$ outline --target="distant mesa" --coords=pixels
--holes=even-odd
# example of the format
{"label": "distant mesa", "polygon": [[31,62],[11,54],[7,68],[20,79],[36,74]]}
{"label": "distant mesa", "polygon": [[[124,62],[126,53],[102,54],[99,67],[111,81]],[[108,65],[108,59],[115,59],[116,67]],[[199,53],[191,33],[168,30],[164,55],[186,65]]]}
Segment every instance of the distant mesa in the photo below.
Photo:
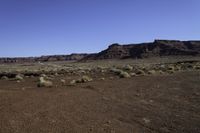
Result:
{"label": "distant mesa", "polygon": [[121,45],[117,43],[111,45],[106,49],[98,53],[90,54],[80,54],[60,55],[54,55],[37,57],[33,57],[15,58],[0,58],[0,63],[13,63],[34,62],[39,62],[60,61],[81,61],[94,60],[115,59],[128,59],[128,58],[132,59],[145,58],[153,57],[172,56],[200,56],[200,41],[189,41],[169,40],[155,40],[154,42],[135,44],[129,44]]}
{"label": "distant mesa", "polygon": [[199,56],[200,54],[200,41],[188,41],[170,40],[156,40],[153,42],[137,44],[131,44],[121,45],[117,43],[113,44],[108,47],[108,49],[102,51],[96,54],[86,56],[81,60],[91,60],[110,59],[125,59],[130,58],[134,59],[139,58],[158,57],[165,56]]}

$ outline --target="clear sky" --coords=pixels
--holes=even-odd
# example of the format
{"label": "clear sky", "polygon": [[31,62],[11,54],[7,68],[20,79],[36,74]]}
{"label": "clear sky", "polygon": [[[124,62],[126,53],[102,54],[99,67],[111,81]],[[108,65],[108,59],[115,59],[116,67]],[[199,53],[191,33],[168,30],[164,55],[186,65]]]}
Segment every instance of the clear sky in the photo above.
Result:
{"label": "clear sky", "polygon": [[86,53],[98,52],[108,47],[109,44],[114,43],[120,43],[124,44],[129,43],[147,42],[156,39],[168,39],[191,40],[200,40],[200,0],[0,0],[0,56],[3,57],[26,56],[36,56],[54,54]]}

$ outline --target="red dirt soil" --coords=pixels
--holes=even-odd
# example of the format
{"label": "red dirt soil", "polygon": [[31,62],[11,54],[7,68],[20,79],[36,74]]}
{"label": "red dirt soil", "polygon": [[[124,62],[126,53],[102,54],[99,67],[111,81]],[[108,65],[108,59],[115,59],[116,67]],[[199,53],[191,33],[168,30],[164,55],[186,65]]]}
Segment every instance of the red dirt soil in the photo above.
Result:
{"label": "red dirt soil", "polygon": [[[21,82],[0,80],[0,133],[67,133],[200,133],[200,71],[190,71],[188,72],[180,72],[170,75],[156,75],[136,77],[125,79],[113,78],[115,79],[105,79],[104,81],[98,80],[73,86],[61,85],[58,81],[54,81],[54,87],[50,88],[37,88],[36,78],[28,78]],[[66,75],[61,78],[68,76]]]}

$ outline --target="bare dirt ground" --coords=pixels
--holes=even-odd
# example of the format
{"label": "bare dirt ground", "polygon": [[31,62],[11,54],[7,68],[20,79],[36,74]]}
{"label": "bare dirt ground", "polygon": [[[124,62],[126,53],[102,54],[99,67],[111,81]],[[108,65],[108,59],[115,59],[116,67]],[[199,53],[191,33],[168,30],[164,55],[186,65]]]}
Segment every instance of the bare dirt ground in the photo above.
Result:
{"label": "bare dirt ground", "polygon": [[65,79],[67,83],[79,76],[75,75],[64,74],[58,75],[52,80],[54,84],[51,88],[46,87],[38,88],[37,83],[38,77],[24,77],[23,81],[17,82],[14,80],[0,80],[0,133],[200,133],[200,70],[189,70],[187,71],[181,71],[171,74],[137,76],[128,78],[119,78],[116,76],[112,76],[109,74],[104,74],[105,80],[99,80],[103,76],[100,74],[92,74],[93,81],[74,85],[63,85],[60,83],[60,79]]}

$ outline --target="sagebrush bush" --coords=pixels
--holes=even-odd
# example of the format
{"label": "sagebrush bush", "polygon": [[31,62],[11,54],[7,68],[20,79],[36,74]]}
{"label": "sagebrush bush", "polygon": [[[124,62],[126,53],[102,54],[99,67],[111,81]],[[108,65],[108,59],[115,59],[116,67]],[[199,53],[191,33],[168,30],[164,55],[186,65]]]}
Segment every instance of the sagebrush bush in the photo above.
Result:
{"label": "sagebrush bush", "polygon": [[83,83],[92,81],[93,79],[88,76],[82,76],[82,78],[78,80],[77,79],[77,83]]}
{"label": "sagebrush bush", "polygon": [[44,79],[44,77],[40,77],[39,80],[38,87],[52,87],[53,85],[54,84],[50,81]]}
{"label": "sagebrush bush", "polygon": [[146,73],[151,74],[156,74],[156,71],[154,70],[150,70]]}
{"label": "sagebrush bush", "polygon": [[66,81],[63,79],[60,80],[63,85],[65,85]]}
{"label": "sagebrush bush", "polygon": [[120,78],[129,78],[131,76],[126,72],[123,71],[119,74]]}
{"label": "sagebrush bush", "polygon": [[93,79],[88,76],[83,76],[79,79],[77,80],[73,80],[69,83],[72,85],[76,83],[84,83],[92,81]]}
{"label": "sagebrush bush", "polygon": [[114,69],[109,70],[119,76],[121,78],[127,78],[131,76],[126,72],[120,69],[112,68]]}
{"label": "sagebrush bush", "polygon": [[18,74],[15,76],[15,80],[23,80],[23,75],[19,74]]}
{"label": "sagebrush bush", "polygon": [[145,72],[143,70],[137,69],[135,72],[136,75],[145,75]]}
{"label": "sagebrush bush", "polygon": [[133,67],[129,65],[125,65],[124,67],[123,65],[123,70],[125,70],[129,71],[133,70]]}
{"label": "sagebrush bush", "polygon": [[114,68],[113,67],[110,71],[118,75],[123,71],[120,69]]}
{"label": "sagebrush bush", "polygon": [[7,80],[10,79],[6,76],[2,76],[1,79],[3,80]]}
{"label": "sagebrush bush", "polygon": [[198,65],[197,65],[193,67],[195,68],[193,69],[200,70],[200,66]]}
{"label": "sagebrush bush", "polygon": [[74,85],[76,82],[76,80],[72,80],[70,83],[72,85]]}

